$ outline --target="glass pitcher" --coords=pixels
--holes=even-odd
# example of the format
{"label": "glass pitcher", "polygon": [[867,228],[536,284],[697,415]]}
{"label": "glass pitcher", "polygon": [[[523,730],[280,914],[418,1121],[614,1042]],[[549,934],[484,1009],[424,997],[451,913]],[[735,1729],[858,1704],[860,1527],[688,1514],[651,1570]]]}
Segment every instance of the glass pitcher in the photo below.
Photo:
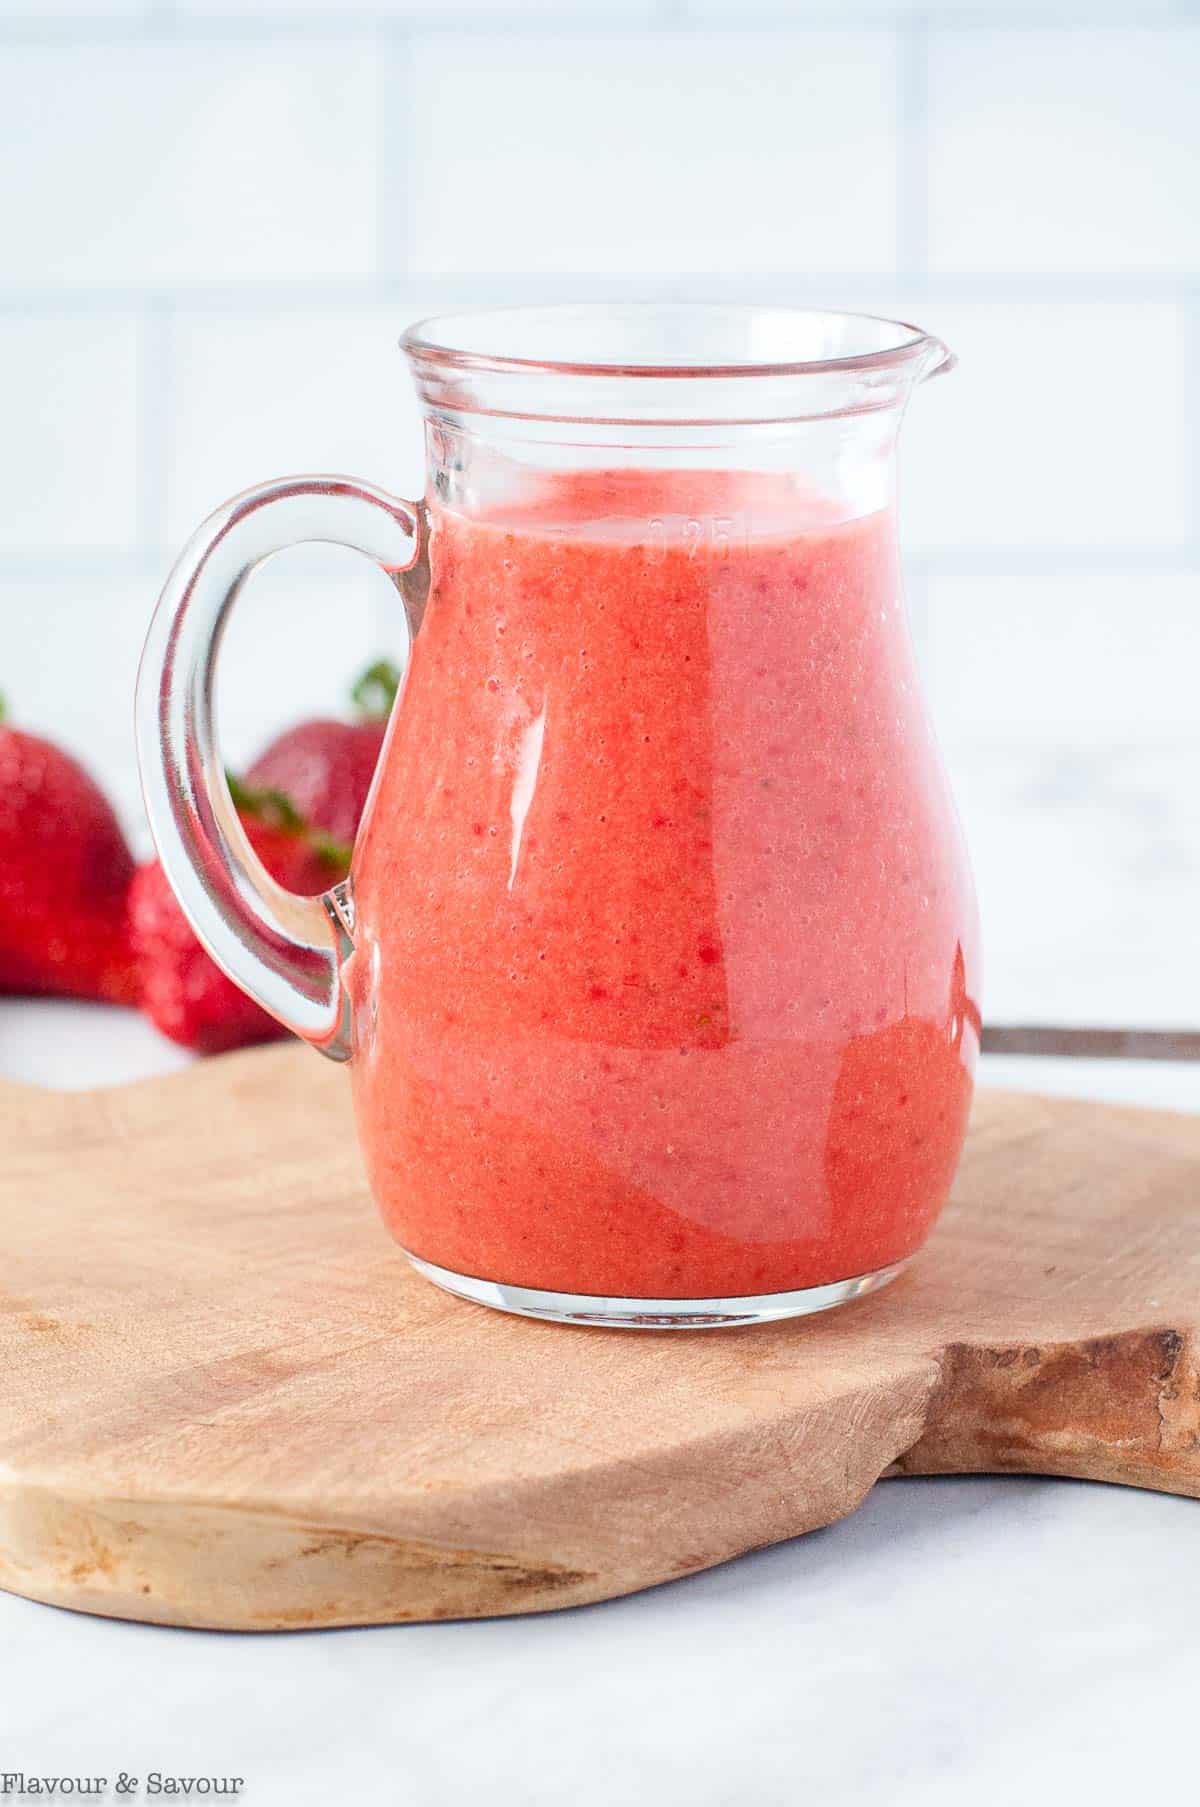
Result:
{"label": "glass pitcher", "polygon": [[[286,478],[240,494],[197,531],[170,578],[151,627],[139,682],[139,744],[150,822],[163,864],[199,937],[226,972],[294,1032],[349,1069],[367,1175],[388,1226],[421,1273],[467,1299],[538,1317],[598,1324],[686,1328],[760,1321],[816,1311],[885,1285],[923,1243],[947,1195],[965,1134],[979,1034],[977,917],[966,854],[919,688],[901,590],[894,503],[896,434],[913,385],[952,362],[944,346],[913,326],[860,316],[744,306],[568,306],[480,313],[424,322],[403,337],[426,421],[427,492],[417,504],[345,477]],[[346,881],[316,899],[285,892],[255,860],[231,801],[213,728],[212,681],[223,626],[245,577],[273,551],[311,539],[355,546],[392,574],[412,635],[408,665]]]}

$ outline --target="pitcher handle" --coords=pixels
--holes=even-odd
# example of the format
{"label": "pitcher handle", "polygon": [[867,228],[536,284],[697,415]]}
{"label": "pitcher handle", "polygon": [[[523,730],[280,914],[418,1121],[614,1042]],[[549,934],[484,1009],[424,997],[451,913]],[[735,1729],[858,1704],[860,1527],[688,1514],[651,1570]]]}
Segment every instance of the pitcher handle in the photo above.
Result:
{"label": "pitcher handle", "polygon": [[136,713],[139,764],[150,828],[162,865],[193,930],[217,964],[268,1012],[331,1059],[347,1060],[351,1052],[350,1002],[342,982],[341,964],[352,948],[353,904],[348,879],[317,898],[300,896],[279,885],[265,870],[248,841],[230,794],[215,728],[213,705],[216,659],[231,610],[245,580],[268,556],[298,543],[317,541],[350,546],[394,574],[410,568],[418,553],[418,508],[367,483],[331,475],[278,479],[245,491],[211,515],[189,541],[166,583],[154,615],[139,668]]}

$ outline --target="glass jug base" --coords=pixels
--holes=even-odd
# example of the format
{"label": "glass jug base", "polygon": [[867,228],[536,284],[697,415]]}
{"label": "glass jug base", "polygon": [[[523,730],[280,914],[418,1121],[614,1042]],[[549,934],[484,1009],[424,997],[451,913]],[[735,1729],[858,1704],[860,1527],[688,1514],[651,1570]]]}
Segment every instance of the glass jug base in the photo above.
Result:
{"label": "glass jug base", "polygon": [[413,1267],[440,1287],[468,1301],[515,1314],[562,1323],[649,1330],[693,1330],[765,1323],[821,1312],[886,1286],[908,1267],[910,1257],[872,1272],[818,1286],[767,1294],[693,1299],[621,1297],[554,1292],[503,1284],[452,1272],[404,1250]]}

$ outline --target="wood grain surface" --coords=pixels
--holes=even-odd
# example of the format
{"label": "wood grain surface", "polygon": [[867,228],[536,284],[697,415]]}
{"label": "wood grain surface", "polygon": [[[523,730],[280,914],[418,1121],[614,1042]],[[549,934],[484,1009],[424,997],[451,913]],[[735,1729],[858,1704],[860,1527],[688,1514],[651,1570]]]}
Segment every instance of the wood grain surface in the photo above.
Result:
{"label": "wood grain surface", "polygon": [[0,1086],[0,1585],[19,1594],[91,1612],[184,1625],[259,1629],[519,1613],[599,1600],[689,1573],[844,1516],[885,1473],[1016,1471],[1091,1477],[1200,1496],[1200,1118],[983,1091],[953,1200],[927,1251],[890,1290],[821,1317],[753,1329],[661,1334],[570,1328],[504,1317],[447,1297],[414,1274],[377,1220],[359,1168],[344,1074],[295,1047],[230,1056],[145,1084],[71,1096]]}

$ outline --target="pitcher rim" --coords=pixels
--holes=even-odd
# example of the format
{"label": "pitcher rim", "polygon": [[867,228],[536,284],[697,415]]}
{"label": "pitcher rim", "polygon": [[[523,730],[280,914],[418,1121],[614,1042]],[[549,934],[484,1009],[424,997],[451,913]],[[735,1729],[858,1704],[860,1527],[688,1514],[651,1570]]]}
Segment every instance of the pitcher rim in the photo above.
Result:
{"label": "pitcher rim", "polygon": [[[910,322],[890,316],[854,310],[733,302],[605,302],[593,301],[453,309],[422,317],[403,331],[398,344],[411,360],[465,373],[539,373],[567,377],[699,381],[851,374],[925,364],[917,373],[918,382],[952,369],[957,360],[942,339]],[[750,318],[769,315],[786,317],[794,326],[817,321],[861,322],[865,326],[888,327],[905,336],[896,344],[829,357],[661,363],[583,358],[531,357],[452,344],[449,329],[456,322],[479,324],[512,322],[522,316],[561,320],[570,315],[590,314],[601,320],[623,315],[646,319],[659,312],[696,317],[717,310]]]}

